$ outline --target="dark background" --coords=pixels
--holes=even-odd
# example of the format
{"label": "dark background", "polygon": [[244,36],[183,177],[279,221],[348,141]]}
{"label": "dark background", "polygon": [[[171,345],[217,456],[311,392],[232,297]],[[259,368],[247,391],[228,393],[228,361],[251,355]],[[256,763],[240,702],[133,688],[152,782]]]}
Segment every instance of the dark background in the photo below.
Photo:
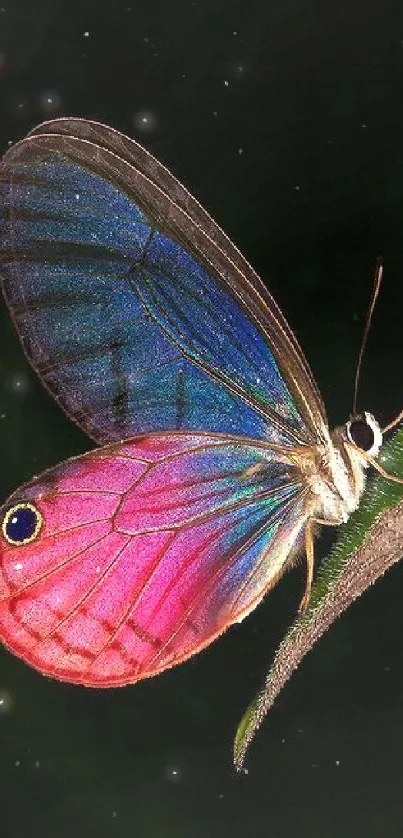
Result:
{"label": "dark background", "polygon": [[[139,139],[183,180],[239,246],[267,282],[301,341],[323,394],[332,425],[344,421],[350,412],[355,364],[377,256],[385,258],[385,277],[366,355],[360,403],[386,422],[402,407],[403,397],[403,6],[391,0],[340,3],[326,0],[80,0],[0,0],[0,119],[1,150],[50,115],[74,114],[100,119]],[[0,838],[223,838],[354,837],[395,838],[403,834],[403,611],[403,568],[398,566],[335,625],[285,689],[258,736],[248,760],[249,775],[236,775],[231,766],[232,738],[240,716],[296,610],[303,586],[303,570],[295,569],[249,619],[188,664],[144,684],[113,691],[91,691],[49,681],[4,651],[0,655]],[[3,306],[0,311],[0,492],[2,498],[38,471],[89,447],[89,443],[52,402],[27,365]],[[316,551],[323,555],[330,538],[324,534]]]}

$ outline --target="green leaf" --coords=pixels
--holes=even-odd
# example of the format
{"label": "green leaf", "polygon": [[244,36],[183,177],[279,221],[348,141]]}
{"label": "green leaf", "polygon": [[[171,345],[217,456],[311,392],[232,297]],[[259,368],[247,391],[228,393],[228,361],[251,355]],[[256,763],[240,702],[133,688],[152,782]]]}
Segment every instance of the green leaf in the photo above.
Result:
{"label": "green leaf", "polygon": [[[279,646],[262,688],[249,705],[240,722],[236,733],[234,745],[234,761],[236,768],[241,769],[249,746],[264,717],[282,688],[305,655],[341,613],[403,555],[403,485],[384,478],[377,474],[367,487],[359,507],[346,524],[340,527],[338,540],[328,557],[322,563],[313,586],[309,605],[303,615],[298,616]],[[379,462],[390,475],[403,476],[403,428],[382,449]]]}

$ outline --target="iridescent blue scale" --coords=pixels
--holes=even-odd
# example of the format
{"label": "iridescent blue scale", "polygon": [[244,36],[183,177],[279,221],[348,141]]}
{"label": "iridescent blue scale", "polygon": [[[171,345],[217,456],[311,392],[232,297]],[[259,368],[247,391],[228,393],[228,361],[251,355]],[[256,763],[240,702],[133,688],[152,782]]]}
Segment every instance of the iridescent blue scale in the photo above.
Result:
{"label": "iridescent blue scale", "polygon": [[[40,138],[31,140],[33,154],[22,162],[9,156],[6,181],[0,182],[2,271],[5,295],[30,358],[62,406],[98,441],[107,441],[146,431],[170,429],[210,430],[259,437],[289,440],[290,430],[303,437],[303,424],[269,346],[230,293],[191,252],[158,227],[158,219],[148,218],[131,197],[115,186],[104,165],[102,176],[90,170],[96,167],[96,155],[86,161],[86,167],[71,162],[69,149],[42,149]],[[285,419],[289,428],[274,431],[264,414],[269,406]],[[7,220],[11,209],[13,224]]]}

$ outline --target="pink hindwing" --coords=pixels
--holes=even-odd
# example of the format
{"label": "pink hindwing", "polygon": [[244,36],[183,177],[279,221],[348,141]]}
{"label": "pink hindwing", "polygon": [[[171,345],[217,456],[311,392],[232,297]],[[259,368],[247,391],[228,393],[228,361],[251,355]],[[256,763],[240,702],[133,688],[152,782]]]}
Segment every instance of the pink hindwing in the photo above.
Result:
{"label": "pink hindwing", "polygon": [[183,660],[204,647],[231,624],[248,614],[282,573],[290,555],[297,549],[307,520],[306,495],[295,468],[263,444],[224,435],[161,433],[98,449],[52,469],[13,495],[4,511],[30,507],[37,512],[39,531],[31,543],[15,545],[2,534],[0,546],[0,633],[7,647],[44,673],[60,679],[93,686],[121,685],[152,675]]}

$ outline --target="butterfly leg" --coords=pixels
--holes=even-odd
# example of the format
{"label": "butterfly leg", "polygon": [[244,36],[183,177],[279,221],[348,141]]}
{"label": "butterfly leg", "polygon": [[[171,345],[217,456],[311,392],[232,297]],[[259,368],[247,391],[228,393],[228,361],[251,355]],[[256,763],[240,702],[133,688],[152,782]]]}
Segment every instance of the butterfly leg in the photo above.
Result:
{"label": "butterfly leg", "polygon": [[360,449],[360,453],[381,476],[388,480],[399,484],[403,484],[403,478],[391,474],[384,469],[382,467],[377,461],[377,460],[366,452]]}
{"label": "butterfly leg", "polygon": [[326,519],[313,517],[308,520],[305,531],[305,548],[307,564],[307,577],[305,591],[298,609],[299,614],[303,614],[309,603],[313,580],[314,566],[314,527],[319,524],[329,526],[338,526],[343,522],[339,518],[331,519]]}
{"label": "butterfly leg", "polygon": [[300,615],[305,611],[309,603],[313,579],[314,565],[314,552],[313,527],[315,521],[313,518],[308,521],[305,531],[305,547],[307,566],[307,576],[304,594],[300,603],[298,611]]}

